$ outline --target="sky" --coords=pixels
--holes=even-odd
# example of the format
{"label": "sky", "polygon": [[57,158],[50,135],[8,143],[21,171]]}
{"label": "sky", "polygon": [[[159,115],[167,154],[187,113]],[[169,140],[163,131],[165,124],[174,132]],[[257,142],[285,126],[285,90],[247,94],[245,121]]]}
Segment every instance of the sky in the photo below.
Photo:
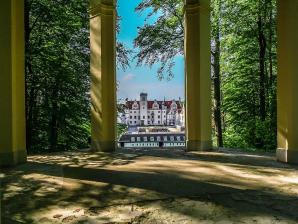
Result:
{"label": "sky", "polygon": [[[173,70],[174,72],[174,77],[169,81],[165,79],[161,81],[157,79],[157,72],[158,64],[151,68],[147,66],[137,67],[135,61],[132,62],[129,68],[124,71],[121,68],[117,70],[117,80],[119,84],[117,92],[117,96],[118,100],[123,100],[127,98],[131,100],[139,99],[140,92],[148,93],[148,99],[155,100],[153,99],[162,100],[165,98],[169,100],[182,98],[184,100],[184,60],[182,56],[177,56],[175,60],[176,64]],[[134,11],[135,8],[141,0],[118,0],[118,12],[121,18],[120,26],[121,28],[120,32],[117,37],[117,40],[123,42],[128,48],[133,49],[133,41],[137,35],[137,27],[141,27],[145,24],[146,12],[141,14]],[[154,23],[154,17],[153,19],[147,20],[146,23]]]}

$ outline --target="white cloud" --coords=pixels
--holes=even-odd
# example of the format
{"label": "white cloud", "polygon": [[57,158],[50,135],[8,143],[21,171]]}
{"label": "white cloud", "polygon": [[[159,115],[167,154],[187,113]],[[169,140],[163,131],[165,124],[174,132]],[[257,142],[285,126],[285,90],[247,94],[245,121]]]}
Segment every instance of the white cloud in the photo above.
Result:
{"label": "white cloud", "polygon": [[120,82],[119,88],[117,92],[118,94],[118,98],[124,99],[127,98],[134,100],[135,99],[139,99],[139,96],[140,92],[144,92],[148,93],[148,98],[152,100],[156,99],[159,100],[163,100],[165,96],[167,100],[176,99],[180,98],[178,97],[184,98],[184,85],[183,83],[179,84],[174,84],[170,82],[166,83],[144,83],[140,84],[140,83],[129,82],[123,83],[125,82],[121,83]]}
{"label": "white cloud", "polygon": [[122,79],[122,81],[129,81],[135,78],[135,75],[131,73],[127,73],[129,74],[125,74]]}

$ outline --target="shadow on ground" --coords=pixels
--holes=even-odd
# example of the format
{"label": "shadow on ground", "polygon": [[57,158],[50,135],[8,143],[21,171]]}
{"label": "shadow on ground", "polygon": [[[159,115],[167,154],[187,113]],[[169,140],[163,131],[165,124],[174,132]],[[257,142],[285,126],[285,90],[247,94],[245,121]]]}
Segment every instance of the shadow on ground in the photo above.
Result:
{"label": "shadow on ground", "polygon": [[285,164],[277,163],[271,154],[247,154],[229,150],[224,150],[220,152],[188,153],[178,150],[120,150],[113,154],[81,152],[62,153],[30,156],[28,163],[12,169],[6,169],[0,177],[1,191],[1,217],[3,223],[174,223],[298,223],[298,174],[297,167]]}

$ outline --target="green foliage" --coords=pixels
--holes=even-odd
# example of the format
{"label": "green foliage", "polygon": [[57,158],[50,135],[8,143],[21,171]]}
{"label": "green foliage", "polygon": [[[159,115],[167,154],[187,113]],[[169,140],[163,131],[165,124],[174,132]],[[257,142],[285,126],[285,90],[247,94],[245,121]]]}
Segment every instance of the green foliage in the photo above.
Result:
{"label": "green foliage", "polygon": [[[276,20],[276,1],[260,0],[249,1],[239,0],[229,0],[223,1],[221,18],[222,24],[221,28],[222,32],[221,43],[222,94],[223,98],[222,105],[226,129],[224,139],[226,147],[238,147],[253,148],[272,149],[276,148],[276,32],[275,28]],[[264,59],[265,63],[263,82],[260,77],[260,33],[264,35],[266,46]],[[264,86],[265,94],[265,102],[262,102],[260,96],[262,85]],[[265,110],[264,119],[260,108],[263,106]],[[258,25],[261,20],[261,26]]]}
{"label": "green foliage", "polygon": [[123,135],[126,131],[127,133],[128,127],[127,125],[118,123],[117,126],[117,138],[120,138],[122,134]]}
{"label": "green foliage", "polygon": [[[42,151],[69,150],[88,147],[88,138],[90,134],[90,98],[89,93],[90,85],[89,62],[90,58],[89,39],[89,16],[88,12],[89,2],[84,0],[25,0],[25,19],[26,41],[26,112],[27,134],[27,147],[29,151]],[[129,52],[122,43],[117,43],[117,53],[118,65],[125,69],[129,62],[128,57]]]}
{"label": "green foliage", "polygon": [[69,150],[87,146],[87,139],[90,134],[89,111],[90,104],[89,101],[89,42],[88,38],[89,34],[89,18],[87,12],[88,3],[83,0],[76,1],[56,0],[26,0],[26,107],[27,129],[27,146],[30,151],[41,150]]}
{"label": "green foliage", "polygon": [[183,15],[183,0],[144,0],[136,7],[136,12],[142,12],[149,7],[152,10],[148,17],[159,15],[155,23],[153,24],[145,24],[145,26],[139,28],[138,35],[134,42],[135,46],[140,49],[137,53],[136,57],[139,66],[143,65],[147,65],[151,66],[157,63],[161,64],[158,70],[157,75],[160,80],[166,77],[169,79],[174,75],[171,69],[175,66],[174,58],[176,55],[183,54],[184,44],[183,38],[184,34]]}

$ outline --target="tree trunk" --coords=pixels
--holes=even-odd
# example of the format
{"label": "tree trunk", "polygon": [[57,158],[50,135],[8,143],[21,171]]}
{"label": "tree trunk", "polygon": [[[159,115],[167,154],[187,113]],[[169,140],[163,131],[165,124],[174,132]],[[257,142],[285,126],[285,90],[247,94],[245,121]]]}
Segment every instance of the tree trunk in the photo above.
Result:
{"label": "tree trunk", "polygon": [[53,89],[53,92],[51,96],[52,106],[50,124],[49,123],[50,129],[49,127],[50,133],[49,138],[50,148],[51,150],[55,150],[57,149],[58,141],[58,89],[56,85],[56,88]]}
{"label": "tree trunk", "polygon": [[[30,149],[32,145],[32,141],[34,122],[34,115],[33,111],[35,110],[36,104],[36,92],[34,79],[32,76],[31,80],[32,78],[31,84],[29,89],[28,86],[28,80],[27,78],[26,91],[26,141],[27,149]],[[26,65],[26,69],[28,73],[29,74],[33,75],[32,68],[32,66],[30,62],[27,62]]]}
{"label": "tree trunk", "polygon": [[266,80],[265,75],[265,69],[266,43],[266,39],[264,33],[263,20],[261,16],[259,16],[258,23],[258,31],[259,51],[259,91],[260,111],[260,117],[262,121],[265,121],[266,117],[266,89],[265,84]]}
{"label": "tree trunk", "polygon": [[214,63],[213,67],[214,74],[213,78],[214,90],[214,119],[215,129],[217,141],[217,146],[219,147],[223,147],[223,143],[222,124],[221,103],[221,86],[220,65],[220,18],[221,4],[221,0],[219,0],[218,3],[218,12],[217,21],[214,40],[215,47],[214,48]]}
{"label": "tree trunk", "polygon": [[271,126],[270,124],[271,130],[269,131],[277,133],[276,132],[276,104],[277,102],[275,88],[276,81],[276,77],[273,73],[273,68],[274,64],[273,59],[273,38],[275,33],[274,30],[273,10],[274,10],[273,4],[272,0],[268,0],[269,8],[269,31],[268,46],[269,74],[269,82],[268,82],[270,93],[271,98],[269,106],[270,106],[270,120]]}
{"label": "tree trunk", "polygon": [[213,78],[214,86],[214,118],[216,131],[217,143],[218,147],[223,147],[222,127],[221,110],[221,89],[220,70],[220,42],[219,38],[214,42],[216,42],[216,46],[214,72],[214,80]]}
{"label": "tree trunk", "polygon": [[[30,149],[32,145],[32,141],[33,117],[33,112],[35,97],[34,98],[35,93],[34,89],[34,85],[35,84],[31,83],[31,88],[28,86],[30,77],[34,81],[32,77],[31,76],[33,75],[31,62],[28,58],[28,56],[26,56],[25,61],[25,67],[26,75],[25,73],[26,79],[25,84],[25,88],[26,116],[26,145],[27,149]],[[30,5],[28,1],[29,0],[25,0],[25,10],[24,14],[25,16],[24,20],[25,26],[25,51],[27,52],[29,51],[30,31],[30,18],[29,20],[30,14]]]}

